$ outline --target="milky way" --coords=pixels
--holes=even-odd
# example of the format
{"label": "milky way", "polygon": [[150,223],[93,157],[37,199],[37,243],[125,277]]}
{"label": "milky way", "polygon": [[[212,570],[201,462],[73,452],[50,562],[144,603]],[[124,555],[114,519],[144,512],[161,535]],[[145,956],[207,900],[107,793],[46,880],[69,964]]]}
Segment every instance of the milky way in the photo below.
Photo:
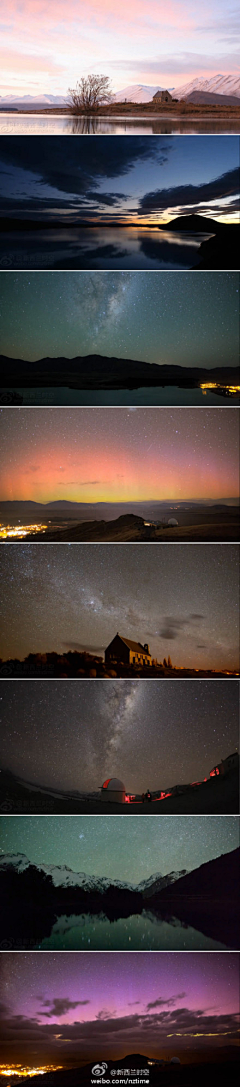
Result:
{"label": "milky way", "polygon": [[173,662],[180,666],[236,669],[238,660],[238,547],[230,545],[170,545],[162,552],[149,545],[58,545],[32,544],[17,546],[6,544],[0,556],[2,614],[1,651],[3,659],[12,656],[24,657],[30,652],[66,651],[74,648],[102,653],[117,632],[142,643],[149,640],[152,656],[161,660],[170,652]]}
{"label": "milky way", "polygon": [[237,273],[206,273],[170,272],[166,274],[151,272],[73,272],[60,272],[0,273],[1,350],[11,357],[32,361],[48,356],[61,356],[72,357],[96,352],[103,355],[134,359],[151,363],[188,366],[238,365],[239,348],[239,278]]}
{"label": "milky way", "polygon": [[1,683],[0,699],[1,721],[1,764],[12,772],[34,783],[66,790],[96,790],[106,777],[117,776],[124,781],[127,792],[164,789],[173,784],[203,779],[217,762],[232,752],[238,746],[238,683],[194,681],[155,682],[121,681],[72,682],[20,681],[14,683],[10,680]]}

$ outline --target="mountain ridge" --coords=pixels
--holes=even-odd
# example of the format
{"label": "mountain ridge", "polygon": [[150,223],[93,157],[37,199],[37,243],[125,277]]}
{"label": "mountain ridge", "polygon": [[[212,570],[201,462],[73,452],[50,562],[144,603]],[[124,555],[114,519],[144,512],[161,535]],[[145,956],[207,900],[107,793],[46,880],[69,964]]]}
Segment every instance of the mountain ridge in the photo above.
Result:
{"label": "mountain ridge", "polygon": [[126,890],[139,893],[148,896],[151,887],[158,891],[163,888],[181,878],[186,873],[186,869],[179,872],[172,871],[165,876],[158,872],[137,884],[133,884],[126,881],[117,880],[110,877],[99,877],[91,876],[83,872],[75,872],[66,865],[39,864],[35,864],[28,860],[25,854],[18,853],[16,854],[5,854],[0,857],[0,870],[13,869],[19,873],[23,872],[31,868],[37,869],[37,871],[51,876],[55,887],[64,888],[68,887],[79,888],[85,891],[93,892],[97,892],[103,895],[110,887],[114,887],[118,890],[126,889]]}

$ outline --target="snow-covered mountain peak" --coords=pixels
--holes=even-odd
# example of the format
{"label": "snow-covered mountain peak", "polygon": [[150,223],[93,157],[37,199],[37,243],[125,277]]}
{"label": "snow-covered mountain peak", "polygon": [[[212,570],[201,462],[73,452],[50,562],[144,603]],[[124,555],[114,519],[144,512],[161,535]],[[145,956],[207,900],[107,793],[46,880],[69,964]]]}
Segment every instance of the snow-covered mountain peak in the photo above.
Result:
{"label": "snow-covered mountain peak", "polygon": [[105,894],[110,886],[120,890],[124,890],[140,893],[147,897],[172,883],[185,874],[185,870],[178,872],[171,872],[164,876],[159,872],[153,874],[145,880],[136,885],[124,880],[119,880],[109,877],[104,876],[102,877],[92,876],[84,872],[74,872],[66,865],[61,866],[48,864],[34,865],[33,862],[29,862],[25,854],[6,854],[0,857],[0,871],[9,867],[13,868],[20,874],[28,868],[33,867],[51,877],[55,887],[64,888],[70,887],[96,893]]}

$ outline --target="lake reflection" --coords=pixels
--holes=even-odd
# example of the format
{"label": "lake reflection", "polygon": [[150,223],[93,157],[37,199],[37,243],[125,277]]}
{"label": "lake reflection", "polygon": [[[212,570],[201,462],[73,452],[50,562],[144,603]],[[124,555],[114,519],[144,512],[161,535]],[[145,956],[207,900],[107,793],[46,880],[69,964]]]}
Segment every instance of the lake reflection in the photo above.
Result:
{"label": "lake reflection", "polygon": [[223,134],[240,133],[240,118],[222,118],[217,120],[214,116],[199,120],[197,116],[186,119],[177,115],[170,117],[153,115],[148,117],[133,116],[103,117],[77,117],[73,115],[49,114],[14,114],[0,111],[0,135],[124,135],[129,136],[133,135],[190,134]]}
{"label": "lake reflection", "polygon": [[0,270],[7,269],[85,269],[116,270],[120,269],[137,270],[189,270],[199,263],[199,249],[201,242],[212,235],[199,233],[193,234],[167,231],[156,228],[127,226],[118,228],[113,226],[89,227],[70,226],[66,228],[31,231],[19,230],[0,233]]}
{"label": "lake reflection", "polygon": [[142,915],[135,915],[110,922],[106,917],[86,915],[61,916],[54,925],[50,936],[43,939],[41,944],[36,945],[37,950],[89,950],[107,950],[133,951],[140,950],[188,951],[227,950],[225,945],[206,936],[189,926],[182,925],[180,921],[174,918],[170,922],[164,921],[152,914],[143,911]]}
{"label": "lake reflection", "polygon": [[162,388],[158,387],[147,387],[130,390],[125,389],[115,390],[88,389],[90,390],[71,389],[67,387],[41,388],[16,388],[16,392],[21,396],[23,405],[30,406],[152,406],[198,406],[203,407],[220,405],[230,407],[239,402],[226,400],[225,396],[218,396],[210,391],[203,392],[200,388],[185,389],[172,386]]}

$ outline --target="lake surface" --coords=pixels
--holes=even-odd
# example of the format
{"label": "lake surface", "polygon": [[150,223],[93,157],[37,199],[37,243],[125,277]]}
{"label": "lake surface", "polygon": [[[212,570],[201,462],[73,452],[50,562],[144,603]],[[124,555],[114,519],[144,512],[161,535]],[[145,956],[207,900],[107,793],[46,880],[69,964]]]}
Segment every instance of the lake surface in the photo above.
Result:
{"label": "lake surface", "polygon": [[[77,390],[66,387],[40,388],[29,389],[18,387],[14,390],[23,398],[23,405],[30,406],[134,406],[196,406],[200,407],[215,406],[236,407],[239,401],[232,401],[208,391],[204,393],[200,388],[192,389],[182,389],[172,386],[162,388],[158,387],[147,387],[130,390]],[[5,398],[5,390],[2,390],[2,397]]]}
{"label": "lake surface", "polygon": [[205,119],[196,117],[185,119],[181,116],[168,117],[164,114],[156,118],[155,114],[148,117],[125,116],[111,117],[77,117],[57,114],[46,115],[5,113],[0,111],[0,135],[11,135],[123,135],[130,136],[134,135],[189,134],[223,134],[240,133],[240,119],[222,118],[217,120],[214,115]]}
{"label": "lake surface", "polygon": [[155,951],[210,951],[227,950],[226,945],[207,937],[191,927],[187,927],[174,918],[171,923],[156,918],[152,915],[144,911],[141,915],[135,915],[110,922],[107,918],[88,915],[74,916],[61,916],[54,925],[50,936],[43,939],[41,943],[36,945],[36,950],[71,951],[75,950],[100,951],[107,950],[134,951],[138,950]]}
{"label": "lake surface", "polygon": [[137,228],[131,226],[120,228],[114,226],[92,228],[73,226],[60,229],[52,228],[40,230],[15,230],[0,233],[0,270],[12,269],[92,269],[109,270],[113,269],[144,270],[190,270],[200,262],[199,249],[201,242],[212,235],[198,233],[194,234],[175,232],[146,227]]}

